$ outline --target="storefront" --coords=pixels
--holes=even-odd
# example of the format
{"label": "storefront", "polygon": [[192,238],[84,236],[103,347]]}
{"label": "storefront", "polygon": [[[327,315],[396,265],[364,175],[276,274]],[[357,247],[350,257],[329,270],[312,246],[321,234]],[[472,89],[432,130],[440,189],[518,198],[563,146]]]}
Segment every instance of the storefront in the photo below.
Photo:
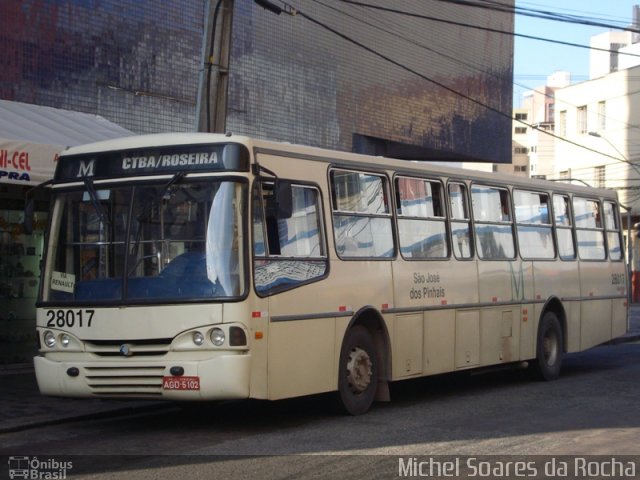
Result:
{"label": "storefront", "polygon": [[96,141],[131,135],[133,133],[98,116],[14,102],[0,101],[0,364],[30,362],[36,351],[35,322],[35,305],[39,284],[39,273],[49,206],[49,195],[46,188],[32,191],[35,200],[34,227],[32,234],[26,234],[23,227],[25,194],[39,184],[52,178],[57,157],[66,147]]}

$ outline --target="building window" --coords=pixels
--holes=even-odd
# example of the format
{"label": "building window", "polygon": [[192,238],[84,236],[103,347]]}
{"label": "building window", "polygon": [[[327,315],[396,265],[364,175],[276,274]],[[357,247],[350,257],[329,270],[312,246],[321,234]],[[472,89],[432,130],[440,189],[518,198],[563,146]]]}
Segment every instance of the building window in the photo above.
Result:
{"label": "building window", "polygon": [[515,127],[515,134],[526,134],[527,130],[527,128],[525,127]]}
{"label": "building window", "polygon": [[514,171],[517,172],[527,172],[527,166],[525,165],[515,165],[514,167]]}
{"label": "building window", "polygon": [[547,105],[546,120],[544,121],[553,123],[555,118],[555,103],[549,103]]}
{"label": "building window", "polygon": [[524,147],[515,147],[514,149],[514,153],[517,154],[527,154],[528,152],[528,148]]}
{"label": "building window", "polygon": [[582,106],[577,108],[577,126],[579,134],[587,134],[587,106]]}
{"label": "building window", "polygon": [[619,55],[618,50],[628,45],[621,43],[612,43],[610,46],[611,53],[610,54],[610,72],[614,72],[618,71],[619,62],[618,61]]}
{"label": "building window", "polygon": [[560,136],[565,137],[566,135],[566,123],[567,111],[565,110],[560,112],[559,119],[559,129],[558,131]]}
{"label": "building window", "polygon": [[517,120],[526,121],[528,118],[528,114],[526,113],[516,113],[515,115],[515,119]]}
{"label": "building window", "polygon": [[606,128],[606,102],[604,101],[600,101],[602,102],[598,102],[598,131],[604,131]]}
{"label": "building window", "polygon": [[595,167],[594,168],[594,187],[599,188],[605,188],[605,184],[606,180],[605,175],[605,166],[597,166]]}

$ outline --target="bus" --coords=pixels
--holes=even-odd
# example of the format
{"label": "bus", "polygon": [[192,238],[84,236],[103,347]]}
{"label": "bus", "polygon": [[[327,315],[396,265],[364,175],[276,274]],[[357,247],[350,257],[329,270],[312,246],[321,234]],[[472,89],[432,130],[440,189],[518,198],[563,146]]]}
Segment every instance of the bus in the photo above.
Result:
{"label": "bus", "polygon": [[390,401],[389,383],[406,379],[491,366],[527,365],[543,380],[557,379],[565,353],[583,351],[627,332],[628,287],[619,210],[615,191],[266,141],[229,134],[186,133],[138,136],[69,148],[60,155],[50,188],[52,194],[37,312],[38,355],[34,360],[39,389],[44,396],[146,398],[186,401],[254,398],[272,400],[332,392],[348,414],[364,414],[375,401]]}

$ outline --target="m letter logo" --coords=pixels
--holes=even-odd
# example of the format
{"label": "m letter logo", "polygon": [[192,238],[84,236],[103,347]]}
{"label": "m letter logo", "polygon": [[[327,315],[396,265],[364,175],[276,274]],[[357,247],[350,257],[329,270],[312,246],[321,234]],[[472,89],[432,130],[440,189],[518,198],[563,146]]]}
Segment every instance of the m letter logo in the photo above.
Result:
{"label": "m letter logo", "polygon": [[89,177],[94,176],[94,164],[95,160],[91,160],[87,165],[84,161],[81,161],[78,171],[77,177]]}

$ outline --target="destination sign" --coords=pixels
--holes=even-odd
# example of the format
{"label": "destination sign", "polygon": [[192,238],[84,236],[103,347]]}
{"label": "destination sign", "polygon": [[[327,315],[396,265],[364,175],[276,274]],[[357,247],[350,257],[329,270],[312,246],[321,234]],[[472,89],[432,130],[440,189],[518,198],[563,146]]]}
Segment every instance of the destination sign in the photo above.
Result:
{"label": "destination sign", "polygon": [[245,145],[235,144],[202,144],[203,145],[167,146],[130,150],[102,152],[78,155],[61,155],[58,160],[55,176],[55,181],[72,181],[88,177],[93,179],[174,173],[183,172],[187,173],[192,172],[249,171],[249,153]]}

